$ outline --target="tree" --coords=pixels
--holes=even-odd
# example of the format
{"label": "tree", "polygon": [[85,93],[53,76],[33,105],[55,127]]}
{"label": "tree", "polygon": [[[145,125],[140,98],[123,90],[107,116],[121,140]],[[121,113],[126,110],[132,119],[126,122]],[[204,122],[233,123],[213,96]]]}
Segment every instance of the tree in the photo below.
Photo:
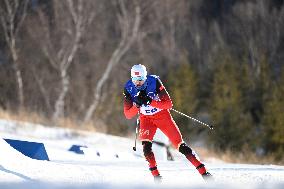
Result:
{"label": "tree", "polygon": [[244,113],[244,108],[242,96],[240,89],[241,84],[240,81],[239,68],[236,62],[234,62],[230,54],[225,51],[221,51],[219,55],[216,60],[217,64],[216,65],[217,67],[214,73],[214,75],[211,102],[211,116],[214,121],[215,128],[215,132],[210,135],[210,140],[216,144],[217,149],[223,150],[230,149],[236,152],[240,151],[245,144],[250,141],[251,125],[251,120],[250,115]]}
{"label": "tree", "polygon": [[[55,122],[60,118],[64,117],[65,99],[70,87],[70,80],[68,72],[72,63],[74,63],[74,58],[78,50],[82,38],[88,26],[92,21],[96,13],[90,9],[93,7],[91,1],[76,0],[78,1],[70,0],[66,0],[64,1],[52,1],[53,11],[47,13],[42,9],[38,11],[39,21],[42,31],[37,31],[41,34],[43,34],[43,40],[39,41],[41,48],[49,63],[59,76],[60,80],[59,79],[58,95],[54,104],[54,112],[52,117]],[[46,99],[46,91],[42,82],[38,79],[40,88]]]}
{"label": "tree", "polygon": [[23,108],[24,104],[24,89],[22,73],[20,66],[19,55],[19,50],[17,46],[18,40],[18,34],[19,30],[21,27],[26,16],[28,1],[29,0],[3,0],[5,1],[1,3],[0,10],[0,19],[7,46],[8,46],[10,52],[13,65],[13,68],[16,80],[19,104],[20,109]]}
{"label": "tree", "polygon": [[[169,87],[169,91],[172,101],[173,99],[173,104],[174,108],[180,111],[190,115],[191,114],[196,113],[197,107],[199,102],[198,99],[198,80],[197,75],[190,64],[187,61],[184,56],[182,62],[182,63],[175,68],[171,70],[167,79],[167,84]],[[189,126],[189,120],[179,115],[175,115],[176,120],[178,124],[179,124],[182,131],[186,133],[190,133],[192,126]]]}
{"label": "tree", "polygon": [[268,62],[275,65],[279,64],[279,54],[278,52],[281,47],[281,40],[283,31],[284,21],[284,11],[283,6],[277,7],[271,7],[272,1],[262,0],[256,1],[245,1],[242,3],[237,3],[233,8],[232,15],[226,17],[228,20],[228,26],[224,29],[228,30],[226,37],[228,38],[227,41],[232,43],[231,49],[237,54],[242,54],[248,52],[249,60],[249,64],[251,65],[255,75],[260,74],[260,59],[262,54],[266,54]]}
{"label": "tree", "polygon": [[283,115],[284,109],[284,96],[283,98],[284,90],[284,76],[283,71],[278,82],[275,83],[271,91],[270,99],[266,101],[264,108],[264,115],[262,132],[263,136],[262,139],[264,148],[266,153],[272,153],[276,154],[276,159],[279,160],[283,160],[284,144],[284,119]]}
{"label": "tree", "polygon": [[[97,108],[102,94],[102,88],[104,84],[108,78],[112,69],[119,63],[121,59],[129,49],[136,39],[138,34],[140,23],[140,7],[138,3],[134,1],[134,7],[127,9],[126,4],[125,6],[125,1],[121,0],[118,1],[119,9],[117,15],[118,20],[121,32],[121,39],[117,47],[114,51],[110,58],[106,69],[103,73],[101,77],[98,81],[94,91],[93,97],[93,101],[87,109],[86,113],[83,120],[83,124],[89,122],[90,120]],[[132,15],[130,9],[134,9],[134,13]]]}

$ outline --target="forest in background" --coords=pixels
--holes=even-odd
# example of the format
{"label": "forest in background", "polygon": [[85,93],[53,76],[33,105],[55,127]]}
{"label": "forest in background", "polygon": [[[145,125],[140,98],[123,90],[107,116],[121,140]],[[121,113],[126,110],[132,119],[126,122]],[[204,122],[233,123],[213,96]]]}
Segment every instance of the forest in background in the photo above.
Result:
{"label": "forest in background", "polygon": [[217,151],[230,151],[234,153],[252,152],[260,158],[272,155],[276,161],[283,162],[284,144],[284,75],[283,71],[284,51],[284,0],[112,0],[108,1],[102,0],[0,0],[0,107],[2,111],[35,113],[45,118],[46,122],[58,125],[60,119],[71,118],[80,129],[90,125],[100,132],[123,136],[129,135],[135,131],[135,120],[126,120],[123,114],[123,85],[130,77],[130,68],[135,64],[144,64],[148,69],[148,73],[159,75],[173,100],[174,108],[204,122],[215,125],[215,130],[211,132],[196,123],[177,114],[172,113],[186,140],[193,141],[206,141],[206,145]]}

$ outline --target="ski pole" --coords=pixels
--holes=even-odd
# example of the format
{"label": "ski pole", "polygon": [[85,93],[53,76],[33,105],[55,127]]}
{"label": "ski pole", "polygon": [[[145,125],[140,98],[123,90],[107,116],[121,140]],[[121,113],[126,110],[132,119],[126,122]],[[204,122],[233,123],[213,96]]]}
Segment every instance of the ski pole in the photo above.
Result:
{"label": "ski pole", "polygon": [[136,121],[136,130],[135,139],[135,143],[133,149],[135,152],[136,150],[136,143],[139,130],[139,126],[140,122],[139,118],[139,114],[138,112],[138,117]]}
{"label": "ski pole", "polygon": [[170,109],[172,110],[179,114],[184,116],[188,118],[193,120],[194,121],[206,126],[210,129],[214,129],[213,126],[214,125],[209,125],[200,121],[185,114],[174,109]]}

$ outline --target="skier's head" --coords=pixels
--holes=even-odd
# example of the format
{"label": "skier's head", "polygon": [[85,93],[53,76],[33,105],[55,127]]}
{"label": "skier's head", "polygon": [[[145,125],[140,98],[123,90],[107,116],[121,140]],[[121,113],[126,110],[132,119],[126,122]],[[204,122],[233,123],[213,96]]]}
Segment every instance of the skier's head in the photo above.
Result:
{"label": "skier's head", "polygon": [[132,81],[138,90],[142,90],[146,88],[145,82],[147,78],[147,74],[146,67],[144,65],[138,64],[139,65],[134,65],[131,69],[131,77]]}

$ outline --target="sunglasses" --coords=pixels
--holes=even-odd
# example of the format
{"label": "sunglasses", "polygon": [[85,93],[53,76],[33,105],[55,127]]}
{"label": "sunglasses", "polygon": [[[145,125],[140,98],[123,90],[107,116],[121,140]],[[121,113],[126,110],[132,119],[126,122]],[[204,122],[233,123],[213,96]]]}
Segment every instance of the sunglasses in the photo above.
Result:
{"label": "sunglasses", "polygon": [[131,78],[133,82],[140,81],[145,81],[146,79],[147,78],[143,76],[139,76],[137,77],[131,77]]}

